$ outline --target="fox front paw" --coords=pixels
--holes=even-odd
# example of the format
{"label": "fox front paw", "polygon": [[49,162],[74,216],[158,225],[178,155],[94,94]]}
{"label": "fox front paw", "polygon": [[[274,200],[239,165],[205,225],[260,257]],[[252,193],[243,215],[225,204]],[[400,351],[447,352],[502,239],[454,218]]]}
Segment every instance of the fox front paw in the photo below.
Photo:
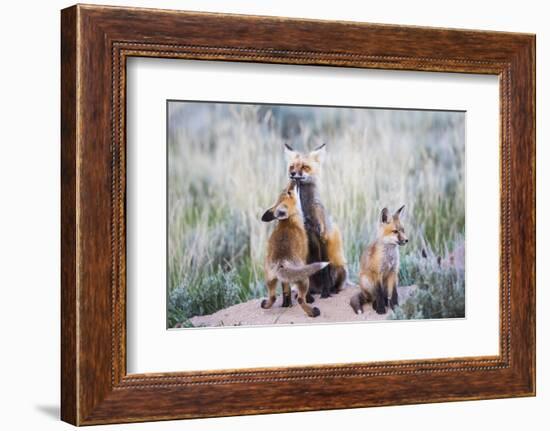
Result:
{"label": "fox front paw", "polygon": [[398,296],[397,291],[398,290],[394,289],[390,300],[390,304],[392,311],[397,305],[398,307]]}
{"label": "fox front paw", "polygon": [[290,307],[291,305],[291,298],[290,294],[288,295],[283,296],[282,307]]}
{"label": "fox front paw", "polygon": [[378,314],[385,314],[386,312],[386,307],[383,301],[381,301],[375,300],[373,303],[373,308],[376,312]]}

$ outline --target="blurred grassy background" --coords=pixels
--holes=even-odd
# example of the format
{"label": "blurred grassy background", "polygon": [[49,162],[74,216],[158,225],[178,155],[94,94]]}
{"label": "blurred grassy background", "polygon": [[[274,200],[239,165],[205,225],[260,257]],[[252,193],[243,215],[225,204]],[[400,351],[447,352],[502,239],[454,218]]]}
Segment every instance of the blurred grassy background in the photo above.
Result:
{"label": "blurred grassy background", "polygon": [[272,225],[260,222],[261,215],[275,200],[286,181],[286,168],[282,143],[287,142],[298,150],[308,150],[327,142],[327,158],[324,164],[322,187],[323,203],[342,231],[351,282],[357,282],[359,258],[364,246],[374,238],[380,211],[386,205],[392,212],[402,204],[406,205],[405,227],[410,243],[401,249],[400,285],[418,284],[421,289],[406,303],[401,305],[391,317],[399,319],[419,318],[464,317],[465,141],[465,113],[454,112],[206,103],[173,101],[168,104],[168,267],[168,326],[187,325],[189,317],[210,313],[248,299],[264,296],[263,261],[267,238]]}

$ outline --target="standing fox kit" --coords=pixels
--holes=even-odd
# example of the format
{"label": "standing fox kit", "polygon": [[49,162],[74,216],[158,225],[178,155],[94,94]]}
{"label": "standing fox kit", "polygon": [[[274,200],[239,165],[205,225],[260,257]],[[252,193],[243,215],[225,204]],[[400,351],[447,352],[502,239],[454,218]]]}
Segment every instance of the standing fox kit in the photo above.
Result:
{"label": "standing fox kit", "polygon": [[266,211],[262,217],[262,222],[278,221],[268,241],[267,251],[265,263],[265,275],[269,298],[262,300],[261,307],[265,309],[271,308],[276,299],[276,292],[277,282],[281,280],[283,292],[283,308],[291,305],[291,299],[290,284],[295,284],[298,289],[297,302],[309,317],[316,317],[320,315],[319,308],[308,305],[306,298],[309,287],[309,277],[316,272],[321,270],[327,266],[329,262],[319,262],[306,264],[308,252],[307,236],[303,219],[299,195],[296,189],[296,184],[293,180],[283,191],[274,206]]}
{"label": "standing fox kit", "polygon": [[[322,298],[330,297],[330,292],[336,293],[340,291],[346,280],[346,262],[344,257],[343,246],[340,230],[336,224],[332,222],[321,201],[320,196],[321,167],[325,156],[325,143],[322,146],[307,154],[303,154],[293,150],[290,146],[285,145],[285,154],[287,161],[289,179],[297,183],[304,219],[307,236],[308,253],[307,258],[307,263],[330,261],[329,267],[315,274],[310,277],[310,290],[314,293],[321,293]],[[311,303],[313,299],[309,294],[308,298]]]}
{"label": "standing fox kit", "polygon": [[350,305],[357,314],[363,313],[363,304],[370,302],[378,314],[385,314],[388,305],[393,309],[398,303],[397,285],[400,260],[398,247],[406,244],[408,240],[400,219],[404,206],[402,206],[391,216],[387,208],[382,209],[377,239],[369,245],[362,254],[360,264],[360,292],[351,298]]}

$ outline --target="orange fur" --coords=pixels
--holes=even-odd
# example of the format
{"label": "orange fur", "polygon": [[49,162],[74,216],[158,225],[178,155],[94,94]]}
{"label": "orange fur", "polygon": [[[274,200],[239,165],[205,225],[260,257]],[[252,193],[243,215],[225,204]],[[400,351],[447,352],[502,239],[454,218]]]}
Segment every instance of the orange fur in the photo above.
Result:
{"label": "orange fur", "polygon": [[320,178],[321,174],[321,157],[317,155],[312,155],[311,153],[306,155],[300,153],[296,153],[289,162],[288,166],[289,176],[295,175],[296,176],[307,176],[311,177]]}
{"label": "orange fur", "polygon": [[398,247],[408,243],[400,218],[400,214],[404,207],[402,207],[391,217],[386,207],[382,212],[377,238],[365,249],[361,257],[359,283],[361,291],[353,297],[350,304],[357,314],[362,312],[362,305],[367,302],[373,302],[373,306],[378,314],[385,314],[388,303],[392,309],[398,304],[397,291],[398,276],[400,263]]}
{"label": "orange fur", "polygon": [[266,284],[268,289],[268,298],[262,301],[261,306],[266,309],[271,307],[275,301],[277,281],[283,282],[284,306],[290,305],[290,290],[288,284],[293,282],[298,288],[298,302],[309,317],[317,317],[320,313],[319,308],[308,306],[306,299],[309,287],[309,276],[327,266],[329,262],[318,262],[307,265],[306,261],[308,249],[307,236],[304,225],[298,195],[294,182],[291,182],[280,195],[275,205],[264,213],[262,220],[267,221],[278,220],[276,225],[268,241],[265,265]]}
{"label": "orange fur", "polygon": [[319,194],[319,186],[321,179],[322,164],[325,153],[324,145],[319,148],[306,154],[298,153],[286,145],[285,151],[288,163],[288,172],[290,179],[298,181],[304,216],[308,221],[306,225],[310,248],[308,261],[312,262],[326,258],[330,263],[330,268],[327,274],[319,273],[310,278],[313,290],[320,291],[322,297],[329,296],[329,291],[338,292],[343,286],[347,277],[346,264],[341,233],[338,227],[331,219],[321,201]]}
{"label": "orange fur", "polygon": [[326,236],[327,247],[328,259],[330,263],[336,266],[346,266],[347,263],[344,254],[343,247],[343,243],[340,230],[338,226],[333,222],[331,231]]}

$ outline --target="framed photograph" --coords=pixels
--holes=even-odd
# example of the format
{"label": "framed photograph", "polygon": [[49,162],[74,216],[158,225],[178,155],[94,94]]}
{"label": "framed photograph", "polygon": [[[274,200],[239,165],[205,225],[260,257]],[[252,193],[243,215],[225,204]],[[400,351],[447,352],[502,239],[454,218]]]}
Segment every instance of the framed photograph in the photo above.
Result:
{"label": "framed photograph", "polygon": [[62,420],[82,425],[528,396],[535,395],[535,35],[96,6],[78,5],[62,10],[61,40],[62,58],[62,197]]}

